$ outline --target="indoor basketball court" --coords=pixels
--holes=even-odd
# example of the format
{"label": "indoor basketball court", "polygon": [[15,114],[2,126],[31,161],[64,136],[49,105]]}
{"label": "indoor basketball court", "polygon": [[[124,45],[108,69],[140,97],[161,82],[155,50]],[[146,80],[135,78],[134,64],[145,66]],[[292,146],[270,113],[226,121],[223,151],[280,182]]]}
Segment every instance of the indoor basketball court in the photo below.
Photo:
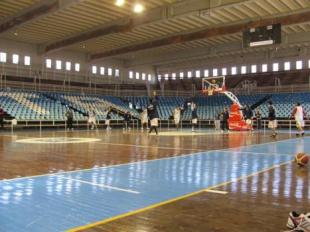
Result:
{"label": "indoor basketball court", "polygon": [[310,188],[309,182],[310,130],[310,0],[52,0],[1,0],[0,5],[0,232],[57,232],[61,231],[118,232],[243,232],[310,232]]}

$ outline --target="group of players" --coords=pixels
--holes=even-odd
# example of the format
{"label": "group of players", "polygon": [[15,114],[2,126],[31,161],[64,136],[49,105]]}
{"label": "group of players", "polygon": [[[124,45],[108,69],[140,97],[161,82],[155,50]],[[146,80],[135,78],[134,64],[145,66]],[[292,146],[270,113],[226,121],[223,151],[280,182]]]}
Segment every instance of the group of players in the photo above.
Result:
{"label": "group of players", "polygon": [[[157,111],[158,101],[157,97],[150,98],[150,102],[146,109],[143,110],[141,114],[141,130],[149,129],[149,133],[155,132],[157,135],[158,133],[159,116]],[[254,118],[256,121],[256,128],[260,130],[262,126],[261,119],[262,121],[262,116],[259,109],[256,109],[254,116],[253,110],[247,105],[242,109],[243,116],[249,130],[253,130],[253,124]],[[305,124],[304,119],[307,115],[303,108],[299,102],[297,102],[292,112],[291,116],[295,119],[296,123],[297,130],[296,136],[304,136],[304,128]],[[277,137],[277,128],[278,126],[276,114],[276,109],[271,101],[268,101],[268,126],[272,131],[272,137]],[[228,121],[229,117],[229,112],[227,108],[224,108],[223,112],[220,113],[215,121],[215,128],[224,131],[229,131],[229,125]],[[197,106],[195,102],[188,103],[191,109],[191,119],[192,131],[196,130],[198,122]],[[176,107],[173,111],[173,119],[177,130],[180,128],[182,113],[184,110],[184,106],[180,107]],[[94,110],[90,110],[88,114],[88,124],[91,129],[97,129],[96,114]],[[124,116],[123,126],[123,130],[130,130],[130,123],[132,116],[129,112],[126,112]],[[72,123],[73,121],[73,114],[70,109],[66,112],[67,124],[67,129],[73,129]],[[111,130],[110,122],[112,111],[110,107],[106,112],[106,117],[105,124],[107,130]],[[150,121],[150,129],[148,126]]]}

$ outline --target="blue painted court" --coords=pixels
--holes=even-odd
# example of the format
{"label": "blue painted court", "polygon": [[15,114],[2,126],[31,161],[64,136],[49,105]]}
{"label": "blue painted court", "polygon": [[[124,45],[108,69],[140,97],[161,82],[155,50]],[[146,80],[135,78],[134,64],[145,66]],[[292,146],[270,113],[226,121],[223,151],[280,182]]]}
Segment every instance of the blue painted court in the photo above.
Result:
{"label": "blue painted court", "polygon": [[265,144],[254,145],[231,149],[210,151],[175,157],[92,169],[33,177],[29,177],[4,181],[0,181],[0,231],[20,232],[25,231],[29,232],[48,231],[63,231],[73,228],[109,218],[142,208],[200,190],[243,177],[291,160],[296,152],[304,151],[310,153],[309,138],[287,140]]}

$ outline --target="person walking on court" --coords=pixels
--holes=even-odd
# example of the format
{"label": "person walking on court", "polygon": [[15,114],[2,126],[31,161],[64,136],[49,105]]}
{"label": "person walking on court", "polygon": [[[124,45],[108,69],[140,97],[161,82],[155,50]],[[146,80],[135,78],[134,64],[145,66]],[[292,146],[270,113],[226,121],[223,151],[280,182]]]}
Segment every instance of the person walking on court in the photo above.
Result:
{"label": "person walking on court", "polygon": [[272,101],[269,101],[268,104],[269,104],[268,109],[268,120],[269,120],[268,124],[268,128],[272,129],[272,133],[271,137],[275,137],[274,138],[278,135],[277,134],[276,130],[277,128],[276,111],[274,106],[273,105]]}
{"label": "person walking on court", "polygon": [[305,127],[304,117],[308,116],[306,114],[306,113],[303,108],[299,102],[297,102],[295,107],[294,108],[292,114],[292,118],[293,116],[296,122],[296,126],[298,130],[298,133],[297,131],[296,136],[304,136],[304,125]]}
{"label": "person walking on court", "polygon": [[149,132],[150,135],[154,129],[156,133],[156,135],[158,135],[158,131],[157,129],[158,125],[158,121],[159,117],[157,111],[157,106],[156,108],[157,102],[155,99],[151,99],[150,102],[150,104],[147,109],[150,120],[151,126]]}
{"label": "person walking on court", "polygon": [[191,120],[192,124],[192,132],[196,131],[195,130],[196,125],[197,127],[198,121],[197,106],[193,101],[191,104],[192,118],[192,122]]}
{"label": "person walking on court", "polygon": [[69,107],[65,115],[66,116],[67,128],[69,131],[70,129],[73,130],[73,113],[71,109]]}

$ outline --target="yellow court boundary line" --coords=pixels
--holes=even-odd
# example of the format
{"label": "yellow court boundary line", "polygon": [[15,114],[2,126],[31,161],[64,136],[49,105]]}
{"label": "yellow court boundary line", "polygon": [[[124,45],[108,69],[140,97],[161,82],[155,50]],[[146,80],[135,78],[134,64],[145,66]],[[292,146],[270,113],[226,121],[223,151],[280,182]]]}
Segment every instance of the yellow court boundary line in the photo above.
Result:
{"label": "yellow court boundary line", "polygon": [[240,181],[240,180],[248,178],[271,170],[279,167],[284,166],[294,161],[290,160],[273,166],[254,173],[229,181],[204,189],[191,193],[165,201],[158,203],[139,209],[113,217],[100,221],[77,227],[67,230],[67,232],[76,232],[94,227],[95,226],[102,225],[119,219],[134,215],[142,212],[162,206],[171,203],[202,193],[212,189],[227,185],[231,183]]}

